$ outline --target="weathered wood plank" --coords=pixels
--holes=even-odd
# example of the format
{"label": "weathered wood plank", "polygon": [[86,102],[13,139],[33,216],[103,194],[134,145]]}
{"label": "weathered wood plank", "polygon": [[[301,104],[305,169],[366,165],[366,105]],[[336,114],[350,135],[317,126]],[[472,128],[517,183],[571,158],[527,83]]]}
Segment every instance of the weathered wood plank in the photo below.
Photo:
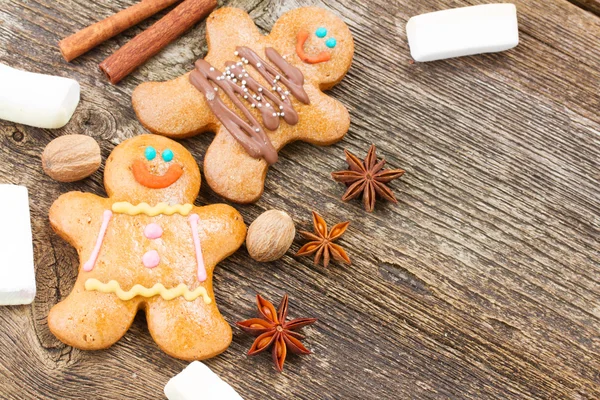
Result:
{"label": "weathered wood plank", "polygon": [[598,0],[568,0],[572,3],[599,16],[600,16],[600,1]]}
{"label": "weathered wood plank", "polygon": [[[356,60],[345,81],[331,92],[351,109],[352,128],[344,142],[324,149],[296,142],[285,148],[269,175],[264,197],[255,205],[237,206],[248,223],[267,208],[287,210],[301,227],[309,228],[310,210],[317,210],[330,222],[353,221],[342,241],[353,260],[352,266],[314,267],[309,260],[292,257],[301,243],[300,239],[282,260],[271,264],[256,264],[242,249],[219,266],[215,278],[217,302],[229,323],[255,315],[253,298],[258,291],[275,301],[285,292],[290,293],[291,316],[318,316],[321,322],[306,329],[311,356],[290,358],[281,376],[270,369],[268,356],[245,357],[252,340],[236,330],[231,348],[207,364],[248,398],[349,399],[445,398],[476,399],[594,399],[600,397],[600,188],[600,42],[600,19],[565,0],[517,1],[522,43],[510,52],[422,64],[411,64],[403,26],[410,16],[434,10],[483,3],[475,0],[373,2],[333,1],[228,1],[249,11],[265,32],[284,11],[300,5],[321,4],[345,18],[356,39]],[[107,84],[96,64],[158,18],[160,14],[110,41],[70,64],[64,64],[56,47],[57,40],[129,4],[134,0],[91,3],[73,0],[0,0],[0,61],[34,71],[74,77],[82,83],[83,100],[73,122],[57,132],[0,123],[0,181],[27,185],[30,189],[39,294],[33,306],[0,308],[0,390],[9,399],[100,398],[158,399],[167,380],[187,364],[162,354],[149,336],[141,315],[123,340],[107,351],[87,353],[63,345],[49,332],[45,319],[50,307],[69,293],[76,275],[76,252],[49,229],[47,210],[58,194],[77,189],[103,195],[102,169],[82,182],[61,185],[42,174],[39,157],[44,146],[57,135],[86,132],[100,141],[104,159],[118,142],[143,131],[130,108],[130,93],[142,81],[170,79],[184,72],[205,52],[204,24],[200,24],[116,87]],[[400,204],[378,204],[374,214],[365,214],[358,202],[340,203],[343,187],[329,179],[330,172],[344,167],[343,148],[362,156],[372,142],[392,166],[407,169],[407,175],[392,184]],[[183,141],[201,163],[212,134]],[[223,201],[204,184],[197,204]]]}

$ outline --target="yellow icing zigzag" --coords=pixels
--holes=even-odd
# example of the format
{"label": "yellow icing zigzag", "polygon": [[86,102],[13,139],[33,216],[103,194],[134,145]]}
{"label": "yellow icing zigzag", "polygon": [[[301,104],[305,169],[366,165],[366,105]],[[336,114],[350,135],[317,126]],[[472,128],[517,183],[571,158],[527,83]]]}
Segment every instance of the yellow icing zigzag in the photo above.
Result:
{"label": "yellow icing zigzag", "polygon": [[139,284],[134,285],[129,291],[122,290],[118,282],[114,280],[112,280],[105,284],[94,278],[90,278],[85,283],[85,289],[89,291],[98,291],[104,293],[114,293],[122,300],[127,301],[137,296],[150,297],[159,295],[166,300],[171,300],[180,296],[184,297],[187,301],[192,301],[201,296],[206,304],[210,304],[211,300],[204,287],[198,287],[191,292],[186,284],[181,283],[177,287],[170,289],[166,289],[164,285],[160,283],[155,284],[152,288],[147,288]]}
{"label": "yellow icing zigzag", "polygon": [[144,213],[149,216],[155,216],[160,214],[171,215],[178,213],[184,216],[188,215],[193,208],[193,204],[185,204],[183,205],[179,204],[171,206],[164,202],[159,203],[154,206],[150,206],[149,204],[144,202],[134,206],[128,202],[115,202],[112,206],[112,211],[116,213],[126,214],[132,216]]}

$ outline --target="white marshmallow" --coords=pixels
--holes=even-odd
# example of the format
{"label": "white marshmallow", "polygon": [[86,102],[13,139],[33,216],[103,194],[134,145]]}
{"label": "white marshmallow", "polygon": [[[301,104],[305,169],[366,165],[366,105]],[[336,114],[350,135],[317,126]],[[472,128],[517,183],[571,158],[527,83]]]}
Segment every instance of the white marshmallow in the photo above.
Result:
{"label": "white marshmallow", "polygon": [[169,400],[243,400],[241,396],[229,385],[225,382],[208,367],[199,361],[194,361],[180,373],[169,381],[165,387],[164,392]]}
{"label": "white marshmallow", "polygon": [[415,61],[423,62],[477,54],[505,51],[518,45],[519,39],[516,8],[514,4],[491,4],[452,9],[424,14],[410,18],[406,26],[411,55]]}
{"label": "white marshmallow", "polygon": [[71,118],[80,100],[80,87],[78,82],[72,79],[23,71],[0,64],[0,119],[41,128],[53,129],[60,128],[67,124]]}
{"label": "white marshmallow", "polygon": [[0,305],[30,304],[34,299],[36,292],[32,237],[27,187],[0,183]]}

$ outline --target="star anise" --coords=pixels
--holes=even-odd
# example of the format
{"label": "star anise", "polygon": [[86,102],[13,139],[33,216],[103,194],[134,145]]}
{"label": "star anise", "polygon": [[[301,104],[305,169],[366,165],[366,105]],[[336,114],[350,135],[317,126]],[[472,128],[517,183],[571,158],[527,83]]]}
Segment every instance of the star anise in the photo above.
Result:
{"label": "star anise", "polygon": [[311,352],[299,341],[305,338],[303,335],[293,331],[314,323],[318,320],[315,318],[300,318],[287,321],[288,303],[288,297],[286,293],[283,298],[276,313],[272,303],[262,297],[258,293],[257,298],[258,313],[264,318],[254,318],[236,323],[236,325],[246,332],[257,337],[249,350],[248,355],[253,356],[271,347],[273,360],[278,371],[282,372],[288,349],[295,354],[310,354]]}
{"label": "star anise", "polygon": [[386,184],[393,180],[398,178],[406,172],[401,169],[382,169],[385,164],[385,159],[378,160],[376,154],[376,147],[372,144],[366,157],[363,162],[349,151],[345,150],[346,160],[349,166],[348,170],[333,172],[332,176],[334,180],[346,184],[347,189],[342,198],[342,202],[356,198],[362,194],[364,207],[367,212],[373,212],[377,195],[391,202],[397,203],[397,200],[391,190]]}
{"label": "star anise", "polygon": [[303,231],[299,233],[306,239],[311,241],[300,248],[295,256],[305,256],[315,253],[314,264],[318,265],[322,256],[323,258],[323,264],[326,268],[330,261],[331,255],[335,260],[349,264],[351,263],[350,259],[342,247],[332,242],[343,235],[350,223],[350,222],[337,223],[328,233],[327,225],[324,219],[313,210],[313,215],[314,233]]}

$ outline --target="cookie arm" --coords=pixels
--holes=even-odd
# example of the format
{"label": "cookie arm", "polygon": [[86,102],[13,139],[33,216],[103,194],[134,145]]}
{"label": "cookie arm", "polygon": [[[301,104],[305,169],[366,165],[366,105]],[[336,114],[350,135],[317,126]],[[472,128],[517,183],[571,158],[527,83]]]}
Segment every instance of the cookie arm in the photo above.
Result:
{"label": "cookie arm", "polygon": [[132,95],[132,102],[135,113],[142,125],[153,133],[175,138],[182,138],[194,135],[213,128],[216,123],[216,119],[212,114],[204,96],[189,83],[189,73],[167,82],[147,82],[140,85],[135,89]]}
{"label": "cookie arm", "polygon": [[337,142],[343,138],[348,131],[350,126],[350,116],[348,111],[342,103],[312,87],[308,87],[307,91],[311,99],[312,105],[305,113],[296,128],[296,134],[291,140],[299,140],[318,145],[330,145]]}
{"label": "cookie arm", "polygon": [[193,215],[198,215],[197,224],[197,228],[199,243],[201,247],[201,254],[207,274],[210,276],[216,264],[235,252],[244,242],[246,234],[246,227],[239,212],[232,207],[224,204],[215,204],[202,207],[195,207],[190,214],[190,218]]}
{"label": "cookie arm", "polygon": [[69,192],[60,196],[53,204],[50,209],[49,214],[50,224],[56,233],[76,248],[79,253],[85,245],[90,245],[91,249],[96,239],[96,235],[101,227],[104,211],[110,208],[108,200],[89,193],[75,192]]}

